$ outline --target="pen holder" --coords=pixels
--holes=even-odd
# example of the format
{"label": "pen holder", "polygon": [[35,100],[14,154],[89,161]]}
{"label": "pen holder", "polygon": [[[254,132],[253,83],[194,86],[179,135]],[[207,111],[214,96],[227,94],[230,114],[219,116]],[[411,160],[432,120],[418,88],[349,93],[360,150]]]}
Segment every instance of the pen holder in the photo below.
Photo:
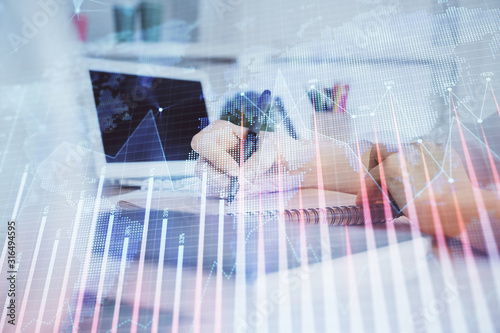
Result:
{"label": "pen holder", "polygon": [[317,129],[318,133],[330,139],[333,139],[338,141],[347,142],[351,141],[351,127],[352,125],[351,116],[345,112],[343,113],[324,112],[322,113],[316,112],[315,116],[316,120]]}
{"label": "pen holder", "polygon": [[147,1],[141,3],[140,7],[141,15],[142,39],[143,41],[152,42],[156,42],[160,41],[161,34],[161,30],[162,18],[163,7],[161,3]]}
{"label": "pen holder", "polygon": [[113,9],[114,14],[115,26],[116,42],[130,42],[134,41],[135,29],[135,24],[136,10],[135,6],[129,6],[115,5]]}

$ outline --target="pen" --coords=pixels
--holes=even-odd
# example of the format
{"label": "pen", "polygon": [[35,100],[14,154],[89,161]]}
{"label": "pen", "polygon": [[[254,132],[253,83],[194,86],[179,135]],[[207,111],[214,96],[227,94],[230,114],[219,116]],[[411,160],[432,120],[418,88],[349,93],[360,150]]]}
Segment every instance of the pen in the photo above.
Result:
{"label": "pen", "polygon": [[[271,107],[271,93],[269,90],[265,90],[260,97],[258,103],[258,112],[254,115],[246,137],[243,144],[243,162],[247,161],[257,149],[258,135],[262,126],[263,121],[265,114],[266,116]],[[232,202],[236,196],[238,191],[239,187],[238,177],[231,177],[228,198],[228,202]],[[240,158],[237,163],[240,164],[241,159]]]}
{"label": "pen", "polygon": [[278,96],[275,100],[275,108],[280,116],[283,123],[287,132],[293,139],[298,140],[299,138],[288,114],[282,103],[280,98]]}

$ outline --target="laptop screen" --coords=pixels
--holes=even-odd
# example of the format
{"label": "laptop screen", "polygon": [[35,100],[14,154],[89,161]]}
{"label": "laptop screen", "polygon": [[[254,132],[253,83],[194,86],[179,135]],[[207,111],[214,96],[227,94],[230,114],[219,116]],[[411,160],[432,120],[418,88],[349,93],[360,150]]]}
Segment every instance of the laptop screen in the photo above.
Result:
{"label": "laptop screen", "polygon": [[107,163],[175,161],[180,160],[187,160],[192,152],[190,144],[192,137],[208,124],[208,116],[202,89],[201,82],[176,79],[162,78],[96,71],[90,71],[93,92],[105,155]]}

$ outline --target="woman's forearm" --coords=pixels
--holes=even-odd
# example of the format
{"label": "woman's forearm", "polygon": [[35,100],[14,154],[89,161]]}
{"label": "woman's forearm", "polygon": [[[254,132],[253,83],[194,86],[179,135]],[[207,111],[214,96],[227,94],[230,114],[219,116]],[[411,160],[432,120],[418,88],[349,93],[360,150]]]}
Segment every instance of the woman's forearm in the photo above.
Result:
{"label": "woman's forearm", "polygon": [[[310,161],[304,165],[303,169],[305,173],[302,186],[305,188],[318,188],[322,187],[327,190],[356,194],[360,191],[361,178],[359,172],[361,167],[363,174],[368,164],[369,160],[369,149],[361,154],[361,166],[358,163],[357,151],[353,151],[344,143],[339,143],[331,141],[320,141],[317,146],[313,140],[310,144],[311,148],[316,150],[314,156]],[[371,180],[369,177],[365,179]]]}
{"label": "woman's forearm", "polygon": [[[465,225],[465,230],[461,230],[459,237],[463,242],[468,241],[473,248],[483,251],[488,254],[488,242],[493,241],[492,245],[498,249],[500,248],[500,210],[498,206],[499,201],[499,197],[497,193],[490,191],[479,190],[475,193],[480,195],[484,204],[483,210],[474,198],[466,198],[462,199],[459,205],[464,213],[463,217]],[[468,199],[468,203],[464,201]],[[484,236],[486,234],[486,239]]]}

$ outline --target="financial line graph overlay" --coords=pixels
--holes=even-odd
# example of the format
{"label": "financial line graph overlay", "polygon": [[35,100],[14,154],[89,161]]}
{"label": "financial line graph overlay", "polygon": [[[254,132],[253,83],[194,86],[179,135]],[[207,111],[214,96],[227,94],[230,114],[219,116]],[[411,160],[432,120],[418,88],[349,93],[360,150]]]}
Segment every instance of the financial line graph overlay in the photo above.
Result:
{"label": "financial line graph overlay", "polygon": [[[299,262],[302,261],[301,260],[297,254],[297,252],[294,248],[293,245],[287,235],[287,241],[289,244],[298,263]],[[224,272],[224,276],[225,275],[227,279],[230,279],[233,274],[236,263],[232,266],[232,270],[228,273]],[[252,233],[257,230],[257,227],[254,227],[245,238],[245,243],[248,241]],[[309,250],[313,253],[313,256],[317,259],[318,257],[314,250],[314,249],[309,246],[308,249]],[[95,213],[96,209],[92,215],[92,220],[96,220]],[[211,268],[212,271],[217,263],[215,261]],[[109,238],[109,234],[105,236],[108,241]],[[107,240],[105,244],[109,245]],[[110,221],[112,221],[112,219],[110,216]],[[103,221],[108,219],[106,217]],[[114,216],[112,212],[111,216]],[[80,290],[81,288],[83,286],[80,286]],[[203,289],[206,290],[206,287]],[[264,222],[267,223],[268,221]],[[29,322],[32,323],[33,321]],[[73,321],[72,324],[74,324]],[[101,273],[102,275],[102,270]]]}
{"label": "financial line graph overlay", "polygon": [[[66,309],[66,314],[69,318],[71,326],[75,326],[73,315],[73,311],[70,304],[72,304],[71,298],[68,298],[64,301],[63,308],[59,309],[57,314],[47,321],[41,321],[37,319],[33,319],[24,325],[20,330],[22,332],[27,330],[32,325],[39,323],[48,326],[52,325],[56,317],[61,315],[60,312]],[[218,265],[217,261],[214,260],[208,272],[208,277],[203,290],[201,302],[203,302],[206,290],[211,282],[213,271]],[[135,323],[138,327],[145,328],[152,324],[152,320],[146,323],[141,323],[132,319],[127,319],[119,323],[117,327],[121,327],[122,326],[130,322]],[[299,256],[294,246],[285,231],[287,242],[294,255],[294,259],[299,264],[302,260]],[[230,271],[225,271],[221,268],[224,277],[229,280],[233,277],[237,263],[236,261],[231,267]],[[257,225],[250,229],[245,237],[245,244],[248,242],[254,232],[258,231],[259,226]],[[318,255],[312,245],[308,245],[307,250],[311,252],[316,262],[320,262]],[[268,219],[262,223],[265,225],[270,222],[276,222],[276,220]],[[124,246],[128,245],[128,240],[129,236],[125,236]],[[342,313],[347,316],[348,310],[344,309]],[[165,248],[160,248],[159,251],[161,253],[165,251]],[[179,245],[179,252],[183,246],[184,245]],[[116,328],[115,326],[109,330],[111,331]],[[109,239],[109,234],[104,236]],[[182,259],[180,253],[178,259]],[[126,252],[122,254],[126,256]],[[112,213],[110,216],[114,216]]]}
{"label": "financial line graph overlay", "polygon": [[[497,159],[499,159],[498,154],[489,147],[486,140],[483,140],[479,137],[470,129],[463,123],[459,119],[456,114],[451,116],[450,131],[449,137],[451,137],[451,133],[455,126],[461,125],[463,129],[469,133],[479,144],[483,146]],[[442,166],[444,165],[444,161],[436,161],[435,159],[436,164],[440,166],[441,173],[445,174],[448,178],[452,178],[451,166],[449,171],[445,170]],[[449,157],[451,146],[451,141],[449,138],[446,144],[446,149],[447,157]],[[223,275],[228,279],[230,279],[233,273],[236,262],[233,267],[229,273],[223,271]],[[287,241],[292,248],[295,258],[299,262],[301,261],[287,236]],[[419,192],[415,194],[415,198],[427,188],[436,178],[433,178],[426,187]],[[393,93],[389,91],[387,96],[394,99],[396,105],[398,105],[398,102],[392,94]],[[210,277],[213,270],[218,264],[214,261],[210,270]],[[493,88],[489,82],[490,86],[492,95],[496,103],[496,97],[494,93]],[[450,90],[450,102],[452,98],[456,98],[459,100],[454,93]],[[314,258],[318,258],[317,257],[312,248],[308,247],[308,250],[314,253]],[[208,283],[208,281],[203,290],[205,293]],[[246,242],[250,236],[251,235],[247,235]],[[500,116],[500,109],[497,108],[498,112]],[[478,115],[477,120],[482,119]],[[425,144],[422,144],[422,146],[425,150]],[[405,206],[400,209],[404,210]],[[422,139],[417,137],[419,141]],[[465,104],[461,104],[465,107],[466,108]],[[482,123],[478,121],[479,125]],[[4,249],[2,256],[4,255]],[[450,103],[450,108],[452,104]]]}
{"label": "financial line graph overlay", "polygon": [[[443,169],[445,161],[438,161],[430,152],[422,140],[423,135],[419,135],[414,125],[405,113],[401,104],[393,93],[394,87],[387,85],[387,90],[375,107],[370,113],[360,114],[349,113],[353,121],[354,127],[356,127],[356,119],[363,117],[376,117],[379,113],[379,108],[384,100],[389,98],[395,102],[399,110],[398,114],[403,118],[406,125],[412,132],[415,141],[421,145],[430,154],[431,158],[439,167],[442,173],[452,182],[452,164],[448,172]],[[157,140],[157,146],[162,155],[168,170],[168,163],[161,148],[162,144],[158,131],[154,122],[154,116],[151,110],[143,119],[138,127],[137,127],[117,154],[118,155],[125,149],[131,139],[132,141],[139,131],[143,132],[143,127],[150,129],[149,127],[153,127],[150,132],[154,133]],[[450,122],[447,131],[449,134],[445,149],[449,159],[451,159],[450,151],[451,147],[450,138],[456,122],[461,122],[458,118],[451,113],[451,100],[447,102],[450,106]],[[462,126],[475,137],[481,145],[485,146],[494,157],[500,158],[497,152],[493,151],[478,137],[468,128],[466,124],[461,123]],[[500,110],[491,83],[491,78],[485,78],[485,91],[490,87],[492,96],[495,101],[498,110]],[[359,159],[355,144],[348,144],[348,149],[351,154],[351,158],[357,162]],[[189,184],[175,188],[172,186],[172,191],[183,191],[197,188],[198,184]],[[482,124],[482,119],[483,109],[481,109],[479,116],[475,115],[465,103],[461,103],[466,110],[474,116],[479,124]],[[298,106],[303,99],[307,97],[307,93],[305,93],[292,108],[292,111],[286,117],[290,117],[293,112],[298,112]],[[322,139],[337,141],[337,139],[323,134],[319,134]],[[394,209],[399,212],[403,211],[407,207],[397,207],[392,203]],[[264,114],[269,123],[278,124],[275,120]],[[256,105],[242,93],[248,102],[258,109]],[[447,89],[459,101],[461,101],[450,88]],[[427,189],[427,186],[417,193],[414,198]],[[432,184],[441,175],[437,175],[431,181]],[[484,108],[484,101],[487,96],[485,92],[482,104]],[[169,172],[167,179],[173,181]],[[365,173],[370,171],[363,165]],[[105,156],[113,159],[117,156],[109,156]],[[302,117],[297,118],[302,122]],[[155,145],[154,141],[149,144]],[[332,104],[337,102],[332,100]],[[338,108],[343,108],[339,104]],[[309,134],[313,134],[310,129]],[[303,127],[306,124],[302,123]]]}
{"label": "financial line graph overlay", "polygon": [[[387,101],[388,97],[395,102],[398,107],[397,115],[403,117],[404,121],[398,123],[403,123],[412,135],[413,140],[422,143],[422,133],[415,128],[414,119],[409,118],[394,92],[398,87],[386,83],[386,91],[370,112],[359,114],[337,103],[339,101],[331,100],[338,108],[350,116],[354,127],[358,128],[358,121],[363,118],[369,117],[375,120],[381,115],[386,114],[386,110],[383,111],[379,110],[384,101]],[[119,151],[115,156],[110,156],[106,155],[107,158],[115,159],[117,154],[118,155],[124,151],[130,140],[133,140],[135,136],[143,136],[136,133],[143,127],[148,128],[147,132],[152,134],[156,138],[149,143],[153,150],[159,150],[162,156],[162,160],[165,161],[165,157],[164,153],[161,149],[162,144],[158,130],[154,121],[154,114],[151,110],[143,119],[140,124],[134,131]],[[485,91],[479,117],[473,114],[469,107],[465,103],[461,103],[465,109],[473,115],[479,123],[482,123],[482,117],[484,109],[484,102],[488,96],[486,93],[489,87],[498,109],[498,104],[496,100],[491,82],[491,76],[485,79]],[[299,111],[302,101],[308,97],[308,92],[305,92],[292,107],[286,118],[293,116],[300,122],[300,126],[308,127],[302,116],[300,116]],[[288,87],[279,70],[275,82],[275,86],[281,85],[288,95],[289,94]],[[173,191],[181,191],[197,189],[198,184],[188,184],[175,188],[171,186]],[[357,166],[358,153],[353,145],[349,145],[348,148],[353,163]],[[322,139],[337,141],[336,138],[319,134]],[[453,127],[453,117],[450,111],[449,133]],[[438,162],[431,153],[431,159],[441,166],[444,165],[443,161]],[[452,178],[445,169],[441,171],[451,180]],[[257,108],[255,104],[242,93],[248,102]],[[267,115],[269,123],[277,123]],[[167,180],[172,182],[172,178],[168,172]],[[313,85],[309,89],[314,91],[318,89]],[[312,131],[308,128],[309,135],[313,135]],[[424,143],[423,148],[429,153]],[[491,153],[496,157],[499,156],[494,152]],[[165,165],[168,171],[168,161]],[[460,101],[457,96],[453,93],[456,98]],[[158,149],[154,149],[155,144]]]}
{"label": "financial line graph overlay", "polygon": [[[449,163],[449,172],[443,168],[446,157],[451,161],[452,154],[451,153],[452,145],[451,138],[454,131],[458,132],[457,123],[461,126],[481,145],[487,149],[488,153],[500,160],[499,152],[493,151],[487,144],[486,135],[483,142],[465,123],[460,120],[458,114],[453,115],[451,96],[457,99],[464,108],[476,118],[478,124],[482,126],[483,121],[482,117],[488,88],[495,103],[500,120],[500,110],[493,87],[491,83],[491,77],[484,78],[485,84],[485,91],[481,105],[481,110],[478,116],[473,113],[469,107],[458,98],[451,88],[447,88],[449,95],[446,100],[449,107],[449,125],[443,130],[449,135],[444,149],[446,153],[444,158],[440,161],[433,155],[427,147],[425,141],[426,134],[419,134],[414,125],[405,112],[403,107],[393,92],[397,88],[390,85],[386,85],[386,91],[375,107],[368,113],[360,114],[356,114],[345,109],[335,101],[331,100],[338,108],[349,114],[353,122],[354,128],[358,128],[356,120],[362,117],[375,117],[383,113],[379,109],[384,101],[389,99],[395,103],[399,109],[397,115],[403,120],[402,122],[412,133],[412,139],[407,143],[418,143],[430,156],[433,161],[440,168],[440,173],[434,176],[426,186],[416,192],[413,197],[404,207],[396,207],[392,201],[390,203],[393,209],[400,213],[413,201],[422,193],[427,190],[430,185],[443,174],[447,177],[449,182],[453,184],[452,169],[453,165]],[[300,104],[308,95],[307,91],[300,97],[286,117],[291,117],[296,113],[295,118],[299,120],[302,126],[308,128],[299,112]],[[350,154],[351,160],[357,164],[361,158],[356,148],[357,141],[351,144],[347,143],[347,150]],[[278,124],[278,122],[273,119],[268,115],[263,113],[253,101],[249,99],[242,93],[248,102],[258,109],[266,118],[269,123]],[[339,142],[336,138],[319,133],[318,135],[324,140],[330,140],[334,142]],[[278,72],[275,82],[283,81],[282,73]],[[365,173],[374,180],[366,166],[362,165]],[[395,143],[389,143],[394,151],[398,151]],[[396,114],[392,120],[396,123],[401,123],[401,119],[396,119]],[[313,130],[307,129],[310,136],[316,135]],[[379,184],[379,191],[388,199],[387,195],[382,190]],[[316,87],[312,85],[309,90],[315,91]],[[290,94],[285,81],[284,88]],[[395,114],[394,106],[392,106],[392,112]]]}
{"label": "financial line graph overlay", "polygon": [[[234,265],[236,265],[236,262],[233,266],[233,267],[229,273],[224,272],[224,274],[228,280],[232,276],[234,269]],[[217,262],[214,261],[211,268],[210,267],[210,272],[209,276],[211,276],[213,269],[217,266]],[[313,253],[314,256],[318,261],[317,256],[314,252],[314,248],[313,250],[309,245],[308,249],[310,249]],[[300,258],[296,255],[296,251],[294,249],[295,259],[299,262],[300,262]],[[287,240],[292,248],[293,250],[293,246],[290,242],[289,238],[287,236]],[[207,280],[207,284],[205,285],[204,292],[205,293],[207,287],[209,282]],[[257,227],[251,230],[251,232],[254,232],[257,228]],[[250,234],[249,233],[246,238],[247,241],[250,236]],[[123,322],[119,325],[123,325],[127,322]],[[138,325],[142,327],[143,325],[139,323],[137,323]],[[146,326],[150,324],[145,324]]]}

